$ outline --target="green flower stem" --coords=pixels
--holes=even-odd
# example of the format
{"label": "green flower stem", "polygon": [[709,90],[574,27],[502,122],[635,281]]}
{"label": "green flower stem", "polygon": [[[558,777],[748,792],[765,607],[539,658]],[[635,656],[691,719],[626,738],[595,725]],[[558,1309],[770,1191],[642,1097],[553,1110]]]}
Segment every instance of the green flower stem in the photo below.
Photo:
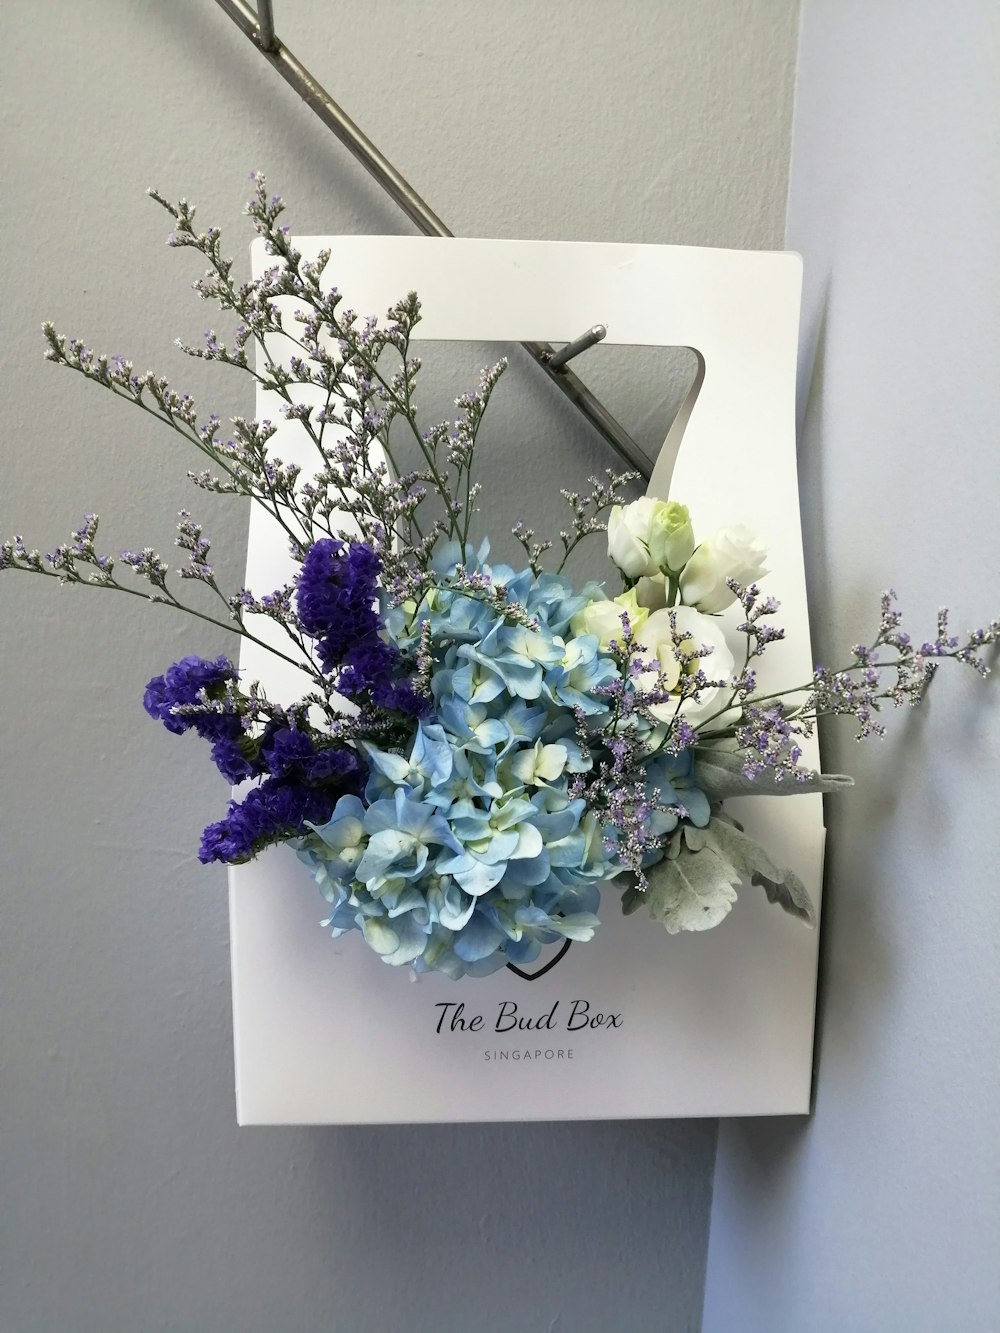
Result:
{"label": "green flower stem", "polygon": [[[801,694],[814,689],[814,681],[809,683],[762,695],[754,695],[751,702],[755,705],[784,698],[790,695]],[[799,708],[788,714],[790,720],[813,720],[826,716],[837,715],[837,710],[827,709],[811,714],[806,714]],[[834,676],[867,669],[863,664],[854,663],[829,673]],[[904,658],[897,658],[892,661],[876,663],[878,671],[886,669],[890,670],[902,663]],[[734,690],[730,704],[704,720],[708,723],[727,712],[737,698],[737,694]],[[711,738],[735,735],[731,728],[723,732],[712,733]],[[958,651],[939,654],[939,658],[958,658]],[[892,698],[892,691],[887,691],[874,697],[881,699]],[[703,730],[705,722],[699,730]]]}
{"label": "green flower stem", "polygon": [[[389,441],[389,432],[387,428],[379,434],[379,439],[390,468],[397,479],[401,474]],[[400,539],[412,545],[412,533],[415,531],[418,540],[422,542],[424,537],[423,531],[414,513],[409,516],[408,521],[411,530],[409,534],[397,533]],[[365,457],[366,465],[368,460],[366,451]]]}
{"label": "green flower stem", "polygon": [[574,538],[572,542],[564,547],[564,554],[556,570],[557,575],[562,573],[568,559],[571,554],[576,547],[583,539],[584,534],[580,534]]}
{"label": "green flower stem", "polygon": [[[294,406],[292,398],[278,373],[279,368],[275,363],[266,344],[265,333],[258,320],[251,318],[249,307],[241,299],[228,270],[221,265],[214,250],[198,244],[196,232],[188,225],[181,228],[195,240],[194,248],[208,259],[231,307],[240,317],[251,331],[265,358],[269,378],[262,376],[248,365],[238,366],[265,388],[275,392],[290,406]],[[325,464],[328,459],[322,445],[322,426],[319,435],[306,419],[302,424]],[[293,334],[285,330],[278,315],[279,327],[276,331],[288,339],[312,361],[312,351]],[[311,522],[307,525],[299,518],[303,536],[307,544],[313,539],[313,526]],[[280,517],[272,491],[272,499],[275,505],[273,515],[282,525],[292,540],[299,544],[298,540]],[[154,193],[153,197],[180,223],[177,213],[167,201]],[[342,487],[337,485],[344,502],[349,499]],[[332,387],[328,392],[327,404],[332,394]]]}
{"label": "green flower stem", "polygon": [[[312,652],[306,645],[305,641],[293,626],[282,620],[274,620],[273,623],[279,624],[289,638],[307,660],[309,673],[319,682],[325,681],[325,677]],[[231,612],[236,623],[240,628],[239,632],[271,651],[276,651],[246,629],[246,621],[241,611]],[[230,609],[229,600],[213,578],[198,580],[206,583],[218,596],[225,606]],[[190,609],[174,599],[172,604],[185,611]],[[123,588],[119,583],[112,584],[124,591],[135,591]],[[216,621],[212,623],[224,624],[225,622]]]}
{"label": "green flower stem", "polygon": [[204,443],[196,431],[187,426],[168,411],[152,407],[141,398],[127,391],[113,381],[105,381],[87,372],[84,367],[75,365],[63,357],[59,363],[84,375],[86,379],[99,384],[173,430],[188,443],[192,444],[216,466],[228,475],[239,488],[235,492],[261,505],[268,514],[276,520],[296,544],[300,544],[300,539],[282,518],[279,505],[272,493],[271,503],[260,493],[242,488],[239,484],[235,471],[217,451]]}
{"label": "green flower stem", "polygon": [[[409,333],[406,338],[402,354],[404,374],[404,397],[402,401],[382,374],[377,364],[359,343],[351,330],[340,323],[334,310],[326,310],[327,302],[317,280],[303,278],[299,261],[293,263],[289,244],[282,234],[269,229],[268,238],[297,280],[310,294],[311,303],[337,337],[343,340],[383,387],[389,400],[405,418],[431,473],[435,486],[446,506],[450,535],[459,536],[458,529],[451,507],[451,498],[446,484],[438,469],[436,459],[427,446],[415,421],[411,402],[410,381],[405,371],[409,347]],[[311,356],[308,348],[282,329],[285,334]],[[226,274],[224,280],[232,290],[232,282]]]}
{"label": "green flower stem", "polygon": [[[222,621],[180,602],[168,589],[164,588],[163,593],[167,604],[196,617],[208,623],[227,630],[249,640],[293,666],[306,671],[319,680],[315,667],[308,661],[297,660],[271,645],[248,630],[242,617],[234,623]],[[136,590],[126,588],[114,580],[109,586],[117,590],[140,596],[147,596]],[[146,599],[156,602],[152,596]],[[81,580],[84,585],[89,581]]]}
{"label": "green flower stem", "polygon": [[58,571],[12,563],[5,568],[54,578],[68,586],[95,588],[116,591],[141,598],[149,603],[171,606],[206,622],[251,641],[297,668],[309,670],[308,664],[295,659],[269,644],[248,630],[241,620],[235,624],[219,620],[181,602],[168,590],[164,588],[153,594],[124,586],[111,576],[106,579],[67,578],[64,574]]}
{"label": "green flower stem", "polygon": [[575,549],[586,537],[601,534],[607,531],[602,527],[578,533],[569,544],[564,544],[564,554],[555,572],[561,574],[570,556]]}
{"label": "green flower stem", "polygon": [[[412,403],[411,382],[406,370],[410,339],[408,332],[402,354],[404,377],[404,398],[402,403],[373,363],[369,363],[373,372],[377,376],[393,402],[398,405],[426,461],[436,488],[445,505],[449,527],[449,535],[460,536],[457,523],[452,510],[452,499],[446,482],[439,472],[435,455],[428,447],[417,424]],[[463,560],[465,555],[463,542]]]}

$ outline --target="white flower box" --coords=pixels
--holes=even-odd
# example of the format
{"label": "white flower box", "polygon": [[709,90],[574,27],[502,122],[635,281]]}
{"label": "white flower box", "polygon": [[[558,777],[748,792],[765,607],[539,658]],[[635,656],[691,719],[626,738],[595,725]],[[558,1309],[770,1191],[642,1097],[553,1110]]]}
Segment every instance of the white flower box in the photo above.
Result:
{"label": "white flower box", "polygon": [[[356,933],[334,940],[319,925],[325,906],[308,872],[286,846],[229,871],[238,1116],[241,1124],[509,1121],[788,1114],[809,1110],[818,937],[746,885],[730,917],[710,932],[672,936],[642,914],[623,919],[614,883],[604,891],[599,932],[591,943],[577,944],[547,975],[530,983],[505,970],[485,979],[456,981],[384,966]],[[326,246],[335,252],[329,272],[358,312],[380,312],[411,289],[420,294],[424,313],[415,339],[566,342],[599,319],[608,326],[608,343],[691,347],[699,353],[704,371],[672,432],[684,432],[672,479],[655,471],[650,492],[688,504],[699,532],[741,521],[758,530],[770,552],[766,589],[780,598],[788,641],[770,650],[760,679],[790,685],[812,674],[795,463],[794,406],[801,267],[796,255],[637,245],[375,237],[296,239],[307,259]],[[820,796],[753,799],[739,815],[778,861],[794,867],[819,907],[824,837]],[[263,593],[285,581],[291,568],[282,534],[257,508],[250,525],[247,584]],[[301,676],[247,642],[240,667],[279,700],[301,694]],[[282,458],[305,461],[296,425],[282,424],[272,446]],[[255,276],[271,263],[258,241],[253,252]],[[258,416],[280,420],[274,403],[258,402]],[[815,747],[803,761],[819,767]]]}

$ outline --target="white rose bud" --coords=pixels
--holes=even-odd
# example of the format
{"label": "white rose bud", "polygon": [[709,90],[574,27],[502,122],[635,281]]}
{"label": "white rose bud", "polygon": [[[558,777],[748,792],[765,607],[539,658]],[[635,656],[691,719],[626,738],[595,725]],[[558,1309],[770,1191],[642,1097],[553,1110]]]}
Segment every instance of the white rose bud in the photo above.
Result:
{"label": "white rose bud", "polygon": [[617,505],[612,508],[608,523],[608,554],[613,563],[630,579],[658,573],[658,567],[650,553],[650,530],[656,506],[662,503],[650,497],[644,497],[626,506]]}
{"label": "white rose bud", "polygon": [[680,589],[683,602],[707,614],[715,614],[730,606],[736,599],[725,580],[733,579],[742,584],[748,584],[765,575],[766,551],[756,536],[746,527],[740,525],[721,529],[708,541],[701,543],[690,558],[680,578]]}
{"label": "white rose bud", "polygon": [[684,505],[672,501],[659,503],[653,512],[649,540],[649,549],[651,557],[661,572],[679,572],[690,558],[695,546],[693,529],[688,508]]}

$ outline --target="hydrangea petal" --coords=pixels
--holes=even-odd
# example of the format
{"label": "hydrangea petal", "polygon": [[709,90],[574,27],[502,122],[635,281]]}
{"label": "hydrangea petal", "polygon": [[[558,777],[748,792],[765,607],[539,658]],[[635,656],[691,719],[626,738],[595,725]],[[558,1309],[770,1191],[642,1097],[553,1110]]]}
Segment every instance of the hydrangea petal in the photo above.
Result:
{"label": "hydrangea petal", "polygon": [[481,912],[475,912],[466,926],[455,938],[454,950],[458,957],[468,962],[478,961],[495,952],[505,939],[504,933]]}

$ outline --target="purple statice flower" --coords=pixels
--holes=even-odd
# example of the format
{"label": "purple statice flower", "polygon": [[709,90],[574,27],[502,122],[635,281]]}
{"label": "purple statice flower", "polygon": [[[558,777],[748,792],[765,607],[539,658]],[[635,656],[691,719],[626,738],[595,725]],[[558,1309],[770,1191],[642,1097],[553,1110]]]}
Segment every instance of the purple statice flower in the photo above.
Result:
{"label": "purple statice flower", "polygon": [[386,680],[371,691],[373,702],[380,707],[397,711],[418,718],[428,717],[431,712],[431,700],[411,680]]}
{"label": "purple statice flower", "polygon": [[354,644],[343,660],[343,668],[339,681],[340,690],[349,697],[355,697],[366,692],[370,693],[376,703],[382,704],[387,686],[391,685],[392,677],[398,662],[398,650],[375,634]]}
{"label": "purple statice flower", "polygon": [[263,768],[271,777],[290,776],[302,776],[301,769],[313,759],[316,753],[312,739],[307,732],[283,724],[267,729],[260,745],[260,757]]}
{"label": "purple statice flower", "polygon": [[341,669],[337,688],[348,698],[366,696],[377,706],[416,715],[426,714],[430,702],[406,680],[398,680],[399,650],[381,636],[382,622],[376,609],[377,583],[382,563],[374,550],[363,543],[346,544],[336,539],[322,539],[311,546],[299,572],[296,590],[298,616],[303,633],[316,640],[318,657],[325,672]]}
{"label": "purple statice flower", "polygon": [[248,758],[243,746],[236,737],[223,737],[213,745],[211,753],[212,759],[222,776],[235,785],[255,776],[260,776],[262,770],[259,764]]}
{"label": "purple statice flower", "polygon": [[430,710],[430,699],[406,679],[396,679],[399,661],[399,649],[375,635],[354,646],[348,654],[338,683],[342,693],[351,699],[366,695],[376,707],[402,712],[412,716],[426,716]]}
{"label": "purple statice flower", "polygon": [[231,801],[226,818],[205,828],[198,857],[204,863],[219,861],[232,864],[247,861],[269,844],[304,832],[306,823],[323,824],[328,821],[338,800],[345,794],[360,795],[364,780],[358,772],[338,782],[318,787],[292,777],[270,777],[248,791],[241,802]]}
{"label": "purple statice flower", "polygon": [[297,604],[300,623],[305,634],[317,641],[317,654],[325,671],[341,666],[353,646],[378,634],[380,623],[375,607],[380,562],[372,547],[357,542],[348,547],[339,540],[328,538],[317,541],[309,549],[297,579]]}
{"label": "purple statice flower", "polygon": [[271,777],[293,779],[311,785],[321,785],[349,780],[363,781],[367,774],[366,765],[357,751],[344,745],[317,746],[315,736],[310,732],[286,725],[268,728],[260,744],[261,772],[266,771]]}
{"label": "purple statice flower", "polygon": [[212,750],[212,758],[222,775],[234,784],[258,777],[294,780],[314,787],[355,778],[362,784],[367,776],[367,767],[358,751],[341,743],[319,745],[316,734],[283,721],[271,721],[258,741],[225,737],[216,742]]}
{"label": "purple statice flower", "polygon": [[200,704],[209,699],[222,697],[227,683],[237,680],[237,669],[226,657],[220,657],[213,662],[196,656],[188,656],[170,666],[164,674],[149,681],[145,691],[143,704],[150,716],[159,720],[174,734],[181,734],[193,728],[202,738],[216,742],[226,739],[235,739],[242,731],[239,717],[235,712],[217,711],[179,715],[173,710],[179,706]]}

